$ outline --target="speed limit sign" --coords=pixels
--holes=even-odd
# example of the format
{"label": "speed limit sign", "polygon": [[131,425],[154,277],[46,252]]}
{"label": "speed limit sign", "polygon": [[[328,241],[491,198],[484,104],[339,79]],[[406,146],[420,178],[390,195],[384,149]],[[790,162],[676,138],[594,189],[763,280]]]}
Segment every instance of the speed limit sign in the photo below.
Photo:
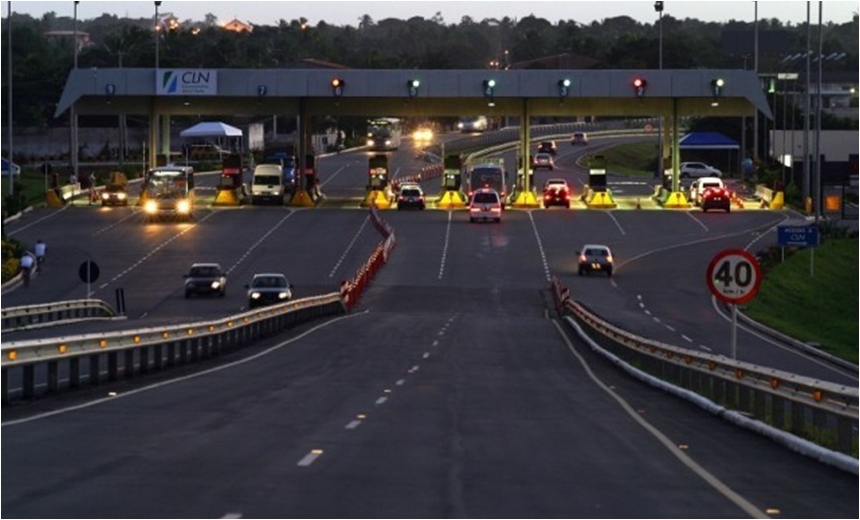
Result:
{"label": "speed limit sign", "polygon": [[718,299],[731,304],[741,304],[749,301],[756,295],[760,287],[762,279],[761,269],[755,257],[747,251],[735,249],[721,251],[711,261],[707,270],[707,281],[709,289]]}

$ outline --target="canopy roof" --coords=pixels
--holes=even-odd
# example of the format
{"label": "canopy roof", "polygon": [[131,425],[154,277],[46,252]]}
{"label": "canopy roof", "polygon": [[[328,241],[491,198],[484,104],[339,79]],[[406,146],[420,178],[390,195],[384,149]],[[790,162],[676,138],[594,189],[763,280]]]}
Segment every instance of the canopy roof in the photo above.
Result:
{"label": "canopy roof", "polygon": [[202,122],[180,132],[180,137],[240,137],[243,135],[242,130],[221,122]]}
{"label": "canopy roof", "polygon": [[682,137],[679,141],[679,147],[682,149],[739,149],[738,143],[730,138],[718,132],[691,132]]}

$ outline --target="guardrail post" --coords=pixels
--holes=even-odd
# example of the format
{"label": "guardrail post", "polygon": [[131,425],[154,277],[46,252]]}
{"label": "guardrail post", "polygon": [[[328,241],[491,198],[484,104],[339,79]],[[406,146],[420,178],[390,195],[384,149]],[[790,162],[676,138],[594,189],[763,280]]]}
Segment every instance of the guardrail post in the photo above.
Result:
{"label": "guardrail post", "polygon": [[172,342],[167,345],[167,354],[166,367],[173,367],[176,363],[176,345]]}
{"label": "guardrail post", "polygon": [[126,349],[124,352],[124,358],[123,375],[125,378],[129,378],[133,377],[135,373],[134,366],[134,353],[135,349]]}
{"label": "guardrail post", "polygon": [[9,387],[8,368],[2,368],[2,385],[2,404],[4,405],[10,403],[9,392]]}
{"label": "guardrail post", "polygon": [[100,381],[100,360],[98,354],[94,354],[89,356],[89,382],[91,386],[97,386]]}
{"label": "guardrail post", "polygon": [[138,372],[141,374],[145,374],[149,372],[149,358],[150,346],[145,346],[142,348],[138,349],[139,355],[139,365]]}
{"label": "guardrail post", "polygon": [[23,366],[22,383],[23,398],[32,398],[35,394],[35,369],[34,365],[27,365]]}
{"label": "guardrail post", "polygon": [[164,350],[163,345],[159,344],[154,346],[154,356],[153,365],[155,370],[159,371],[163,368],[164,360],[163,358],[164,354]]}
{"label": "guardrail post", "polygon": [[59,362],[54,360],[55,361],[49,361],[47,365],[47,391],[50,393],[54,393],[58,392],[59,388],[59,372],[58,368]]}
{"label": "guardrail post", "polygon": [[108,381],[114,381],[117,379],[119,370],[118,363],[118,354],[116,351],[112,351],[107,354],[108,365],[107,376]]}
{"label": "guardrail post", "polygon": [[74,357],[69,360],[69,387],[76,389],[80,387],[81,372],[80,363],[80,357]]}

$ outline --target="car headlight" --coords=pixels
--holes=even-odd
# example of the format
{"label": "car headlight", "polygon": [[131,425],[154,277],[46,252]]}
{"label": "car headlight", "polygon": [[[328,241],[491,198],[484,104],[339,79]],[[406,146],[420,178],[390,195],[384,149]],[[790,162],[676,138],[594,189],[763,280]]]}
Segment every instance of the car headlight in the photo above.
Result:
{"label": "car headlight", "polygon": [[153,214],[158,212],[158,205],[157,201],[153,200],[147,200],[144,206],[144,210],[146,213]]}
{"label": "car headlight", "polygon": [[290,297],[290,293],[286,291],[283,291],[278,294],[278,298],[284,300],[282,299],[287,299]]}
{"label": "car headlight", "polygon": [[254,300],[258,299],[261,297],[261,293],[257,291],[255,291],[250,294],[250,298]]}
{"label": "car headlight", "polygon": [[118,194],[117,192],[117,197],[121,200],[123,200],[127,198],[127,194],[123,192],[119,192]]}
{"label": "car headlight", "polygon": [[184,214],[190,213],[191,207],[191,203],[188,199],[184,199],[177,202],[177,212]]}
{"label": "car headlight", "polygon": [[214,289],[219,289],[221,286],[221,282],[216,280],[211,283],[211,288]]}

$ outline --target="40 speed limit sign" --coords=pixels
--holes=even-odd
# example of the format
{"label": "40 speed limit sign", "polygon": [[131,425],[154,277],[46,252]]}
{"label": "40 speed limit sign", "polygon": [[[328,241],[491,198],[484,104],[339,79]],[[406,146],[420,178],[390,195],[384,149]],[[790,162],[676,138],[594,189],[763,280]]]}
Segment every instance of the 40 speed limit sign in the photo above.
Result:
{"label": "40 speed limit sign", "polygon": [[707,272],[707,281],[709,289],[718,299],[731,304],[742,304],[752,299],[757,293],[761,285],[762,275],[760,267],[755,257],[746,251],[735,249],[721,251],[711,260]]}

